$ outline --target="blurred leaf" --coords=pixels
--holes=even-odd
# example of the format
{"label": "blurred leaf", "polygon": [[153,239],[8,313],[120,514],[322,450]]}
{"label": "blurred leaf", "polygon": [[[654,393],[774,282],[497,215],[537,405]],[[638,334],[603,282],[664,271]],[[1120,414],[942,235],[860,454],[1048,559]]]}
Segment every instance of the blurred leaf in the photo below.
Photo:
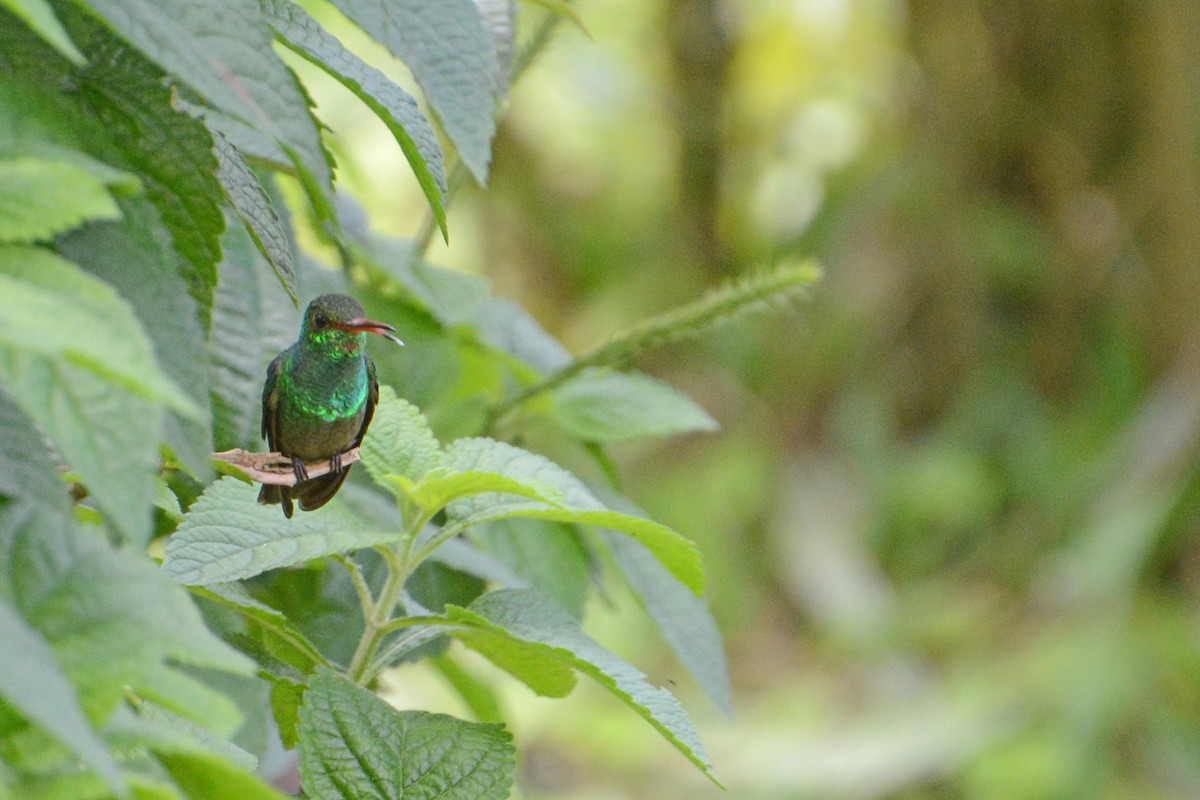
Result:
{"label": "blurred leaf", "polygon": [[637,540],[647,547],[672,574],[697,594],[703,593],[704,577],[701,556],[695,544],[671,529],[654,521],[609,510],[575,477],[561,467],[545,458],[498,441],[476,438],[458,440],[447,446],[446,455],[447,465],[460,472],[494,473],[524,484],[530,492],[542,493],[541,499],[523,499],[512,495],[484,494],[454,501],[448,508],[449,515],[462,527],[512,517],[526,517],[602,527],[621,532]]}
{"label": "blurred leaf", "polygon": [[[591,557],[578,532],[573,526],[563,523],[527,520],[500,520],[475,527],[469,536],[529,584],[557,602],[576,619],[582,619],[592,571]],[[507,580],[507,586],[520,585]],[[624,538],[614,534],[613,539]]]}
{"label": "blurred leaf", "polygon": [[90,9],[117,33],[166,71],[191,87],[215,106],[274,137],[295,160],[298,168],[324,193],[331,192],[331,170],[304,93],[294,76],[272,50],[270,34],[255,0],[90,0]]}
{"label": "blurred leaf", "polygon": [[46,240],[58,233],[68,230],[89,219],[117,219],[120,214],[104,183],[84,168],[63,162],[32,158],[0,160],[0,241],[27,243]]}
{"label": "blurred leaf", "polygon": [[479,184],[486,184],[491,154],[491,141],[495,131],[493,90],[499,70],[495,47],[473,0],[333,0],[339,9],[410,68],[462,159]]}
{"label": "blurred leaf", "polygon": [[211,131],[218,164],[217,176],[226,194],[258,249],[267,260],[290,297],[296,303],[296,279],[290,242],[270,197],[257,176],[241,154],[222,133],[214,129]]}
{"label": "blurred leaf", "polygon": [[190,800],[227,800],[234,797],[240,800],[286,800],[286,796],[268,785],[261,778],[221,758],[205,753],[157,753],[156,757],[174,781],[185,793]]}
{"label": "blurred leaf", "polygon": [[380,395],[371,424],[362,446],[360,456],[365,467],[376,481],[382,483],[387,475],[398,476],[413,481],[418,481],[429,472],[440,468],[444,457],[440,446],[419,409],[397,396],[391,386],[380,386]]}
{"label": "blurred leaf", "polygon": [[126,796],[126,791],[117,766],[103,744],[92,729],[79,706],[75,690],[62,673],[49,646],[34,630],[30,629],[8,604],[0,600],[0,640],[6,645],[0,651],[0,695],[30,720],[44,728],[79,756],[88,767],[95,771],[116,794]]}
{"label": "blurred leaf", "polygon": [[0,0],[5,5],[20,18],[43,39],[55,48],[61,55],[77,65],[82,65],[85,60],[63,28],[48,0]]}
{"label": "blurred leaf", "polygon": [[397,541],[403,534],[402,530],[382,530],[365,527],[365,522],[336,505],[289,520],[275,507],[257,503],[258,488],[229,477],[223,477],[209,487],[184,517],[184,521],[167,545],[163,568],[168,576],[188,585],[205,585],[247,578],[267,571],[342,552]]}
{"label": "blurred leaf", "polygon": [[5,432],[0,438],[0,495],[8,504],[0,503],[0,515],[9,514],[15,520],[30,515],[30,521],[35,525],[51,529],[60,529],[74,524],[73,507],[66,487],[48,454],[44,443],[32,424],[32,420],[21,411],[2,383],[0,383],[0,430]]}
{"label": "blurred leaf", "polygon": [[237,746],[223,739],[218,738],[210,731],[200,727],[190,720],[172,713],[149,701],[139,699],[136,708],[124,705],[118,707],[103,729],[105,737],[111,746],[127,751],[144,748],[155,753],[188,755],[193,754],[217,755],[245,770],[253,771],[257,765],[257,758]]}
{"label": "blurred leaf", "polygon": [[432,209],[444,236],[446,232],[444,196],[447,190],[442,151],[435,133],[414,99],[386,77],[383,73],[364,63],[290,0],[260,0],[264,14],[286,44],[310,61],[322,68],[358,96],[388,127],[405,155]]}
{"label": "blurred leaf", "polygon": [[300,767],[306,793],[321,800],[353,800],[366,797],[394,798],[400,800],[502,800],[508,796],[515,764],[511,736],[498,725],[465,722],[448,716],[416,711],[397,711],[370,692],[329,671],[321,669],[312,680],[301,709],[300,744]]}
{"label": "blurred leaf", "polygon": [[692,400],[663,383],[641,373],[623,373],[604,370],[587,370],[557,389],[549,416],[569,433],[583,440],[603,443],[622,441],[650,436],[663,436],[692,431],[712,431],[718,428],[716,421]]}
{"label": "blurred leaf", "polygon": [[191,400],[206,413],[198,420],[186,420],[172,414],[166,418],[164,429],[165,437],[179,460],[199,480],[210,480],[212,472],[209,455],[212,450],[211,424],[207,417],[210,404],[210,380],[207,360],[202,357],[205,338],[196,301],[190,296],[179,266],[179,261],[154,207],[143,201],[122,201],[122,222],[90,225],[60,240],[58,245],[60,252],[112,286],[131,304],[152,343],[158,361],[169,378],[187,391]]}
{"label": "blurred leaf", "polygon": [[664,570],[662,566],[646,549],[624,537],[608,534],[604,537],[611,548],[616,563],[677,656],[716,706],[727,716],[732,715],[732,693],[727,662],[720,633],[706,604]]}
{"label": "blurred leaf", "polygon": [[256,600],[238,583],[213,584],[204,589],[194,590],[200,595],[236,612],[242,619],[247,627],[250,638],[258,644],[273,658],[305,674],[313,672],[318,665],[328,665],[324,657],[299,629],[281,612]]}
{"label": "blurred leaf", "polygon": [[562,609],[533,590],[504,589],[486,593],[467,609],[452,607],[447,609],[446,618],[451,628],[448,632],[540,692],[546,688],[570,691],[563,678],[574,669],[587,674],[619,698],[645,719],[711,779],[716,780],[704,749],[689,718],[676,699],[667,691],[649,684],[642,673],[602,647],[583,633],[577,622]]}

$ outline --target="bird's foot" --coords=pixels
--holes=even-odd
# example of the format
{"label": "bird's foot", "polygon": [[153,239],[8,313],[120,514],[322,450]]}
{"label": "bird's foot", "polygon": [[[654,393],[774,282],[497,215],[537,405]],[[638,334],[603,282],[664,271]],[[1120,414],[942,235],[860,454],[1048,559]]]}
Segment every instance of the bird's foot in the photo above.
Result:
{"label": "bird's foot", "polygon": [[305,463],[301,460],[297,458],[292,458],[292,469],[297,483],[300,483],[309,479],[307,469]]}
{"label": "bird's foot", "polygon": [[343,452],[337,452],[330,458],[330,473],[338,473],[342,471],[343,467],[342,460]]}

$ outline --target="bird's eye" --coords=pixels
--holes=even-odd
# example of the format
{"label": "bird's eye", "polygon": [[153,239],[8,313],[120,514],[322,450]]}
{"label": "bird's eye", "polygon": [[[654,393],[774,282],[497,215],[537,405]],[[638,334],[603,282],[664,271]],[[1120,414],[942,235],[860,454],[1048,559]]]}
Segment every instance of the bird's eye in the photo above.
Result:
{"label": "bird's eye", "polygon": [[327,326],[328,320],[325,315],[318,313],[313,318],[313,323],[316,328],[321,329]]}

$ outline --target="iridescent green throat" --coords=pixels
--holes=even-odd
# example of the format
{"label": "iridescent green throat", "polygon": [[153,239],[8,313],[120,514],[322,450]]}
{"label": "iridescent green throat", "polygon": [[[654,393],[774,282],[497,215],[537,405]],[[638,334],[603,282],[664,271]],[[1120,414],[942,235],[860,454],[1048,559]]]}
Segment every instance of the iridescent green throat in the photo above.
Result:
{"label": "iridescent green throat", "polygon": [[351,353],[331,345],[315,346],[308,341],[301,340],[294,346],[278,378],[278,389],[284,402],[305,415],[328,422],[332,422],[354,416],[361,410],[367,398],[369,381],[361,344]]}

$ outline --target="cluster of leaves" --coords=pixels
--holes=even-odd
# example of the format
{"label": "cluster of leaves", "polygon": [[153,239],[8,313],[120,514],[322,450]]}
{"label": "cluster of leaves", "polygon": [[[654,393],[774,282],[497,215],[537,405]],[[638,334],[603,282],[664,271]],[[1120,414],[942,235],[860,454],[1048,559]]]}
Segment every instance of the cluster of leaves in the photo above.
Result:
{"label": "cluster of leaves", "polygon": [[[610,689],[707,774],[712,773],[698,737],[676,699],[580,632],[579,622],[597,564],[608,561],[624,576],[702,687],[723,708],[730,702],[720,639],[702,600],[703,570],[692,543],[540,456],[481,434],[513,434],[541,424],[600,459],[608,441],[715,427],[698,405],[650,377],[611,368],[636,349],[688,334],[800,289],[813,275],[802,265],[759,276],[574,360],[518,306],[489,295],[482,281],[426,264],[414,243],[384,241],[342,222],[333,188],[333,165],[303,86],[272,44],[328,71],[382,118],[411,165],[437,227],[446,230],[446,146],[480,183],[486,178],[496,102],[512,69],[515,9],[511,2],[336,0],[331,4],[410,67],[430,110],[353,54],[291,0],[3,0],[0,11],[0,463],[0,798],[267,798],[279,795],[254,771],[270,740],[299,748],[304,789],[310,797],[505,798],[514,775],[513,748],[484,686],[463,689],[481,721],[393,709],[369,691],[381,670],[400,661],[435,657],[446,669],[450,639],[473,649],[544,696],[564,696],[582,671]],[[406,401],[386,387],[361,456],[371,481],[348,486],[328,508],[290,520],[255,503],[253,488],[229,476],[213,482],[212,449],[255,444],[263,366],[296,333],[296,300],[328,290],[354,292],[370,311],[401,326],[410,347],[379,360],[380,381],[403,387]],[[278,181],[301,186],[313,221],[346,258],[341,271],[322,270],[298,252]]]}

